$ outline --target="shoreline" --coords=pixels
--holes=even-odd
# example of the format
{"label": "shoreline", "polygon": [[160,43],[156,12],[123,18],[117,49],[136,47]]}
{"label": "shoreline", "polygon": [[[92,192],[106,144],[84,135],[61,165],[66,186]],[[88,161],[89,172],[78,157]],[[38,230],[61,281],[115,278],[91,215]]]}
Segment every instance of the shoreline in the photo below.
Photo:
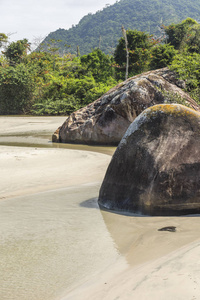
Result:
{"label": "shoreline", "polygon": [[131,267],[124,268],[123,264],[118,263],[118,268],[111,271],[108,271],[103,274],[99,274],[96,278],[87,282],[75,290],[70,292],[67,296],[60,300],[88,299],[101,300],[113,300],[117,299],[124,300],[139,299],[144,300],[148,299],[155,300],[163,300],[174,299],[179,300],[198,299],[200,291],[200,265],[199,261],[200,249],[200,241],[195,241],[179,249],[159,258],[131,268]]}
{"label": "shoreline", "polygon": [[[169,217],[151,217],[119,215],[112,212],[99,210],[96,198],[114,148],[105,149],[106,155],[97,151],[104,152],[103,148],[84,146],[76,145],[56,147],[47,147],[49,134],[60,124],[64,118],[48,117],[0,117],[0,142],[9,142],[6,135],[10,136],[11,141],[15,135],[14,146],[0,145],[1,188],[0,197],[1,215],[0,247],[4,249],[1,260],[4,268],[1,275],[3,289],[0,295],[2,300],[63,300],[113,300],[117,299],[126,300],[138,299],[143,300],[166,300],[170,299],[181,300],[197,300],[200,293],[200,266],[198,262],[200,254],[200,241],[199,234],[200,220],[199,216]],[[166,226],[176,226],[177,232],[163,232],[157,230]],[[15,146],[20,142],[33,146],[25,147]],[[35,145],[36,141],[45,147],[40,148]],[[54,283],[55,294],[50,293]],[[20,293],[10,296],[11,291]],[[34,294],[38,287],[40,294]],[[72,278],[66,283],[70,274]],[[21,283],[18,288],[18,277]],[[37,285],[32,287],[33,283]]]}
{"label": "shoreline", "polygon": [[[110,156],[94,152],[89,152],[77,150],[61,149],[57,149],[53,148],[49,149],[42,148],[20,147],[2,146],[1,144],[0,149],[1,185],[0,199],[12,198],[18,196],[26,195],[49,190],[62,188],[92,182],[102,182],[106,167],[111,158]],[[86,172],[88,176],[84,176]]]}

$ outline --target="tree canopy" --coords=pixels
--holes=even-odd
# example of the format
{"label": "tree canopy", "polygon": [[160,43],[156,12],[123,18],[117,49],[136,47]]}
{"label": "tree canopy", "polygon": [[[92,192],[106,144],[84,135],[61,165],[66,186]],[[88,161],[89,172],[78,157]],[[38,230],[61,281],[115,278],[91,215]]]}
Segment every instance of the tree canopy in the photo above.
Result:
{"label": "tree canopy", "polygon": [[106,80],[113,75],[112,65],[112,61],[111,57],[110,57],[101,51],[100,49],[96,48],[90,53],[81,57],[81,62],[84,68],[85,66],[88,73],[90,71],[95,80],[99,81],[103,81]]}
{"label": "tree canopy", "polygon": [[26,57],[28,50],[30,50],[30,44],[27,39],[22,39],[24,40],[19,40],[16,42],[12,42],[3,53],[5,56],[9,61],[11,65],[22,62],[25,57]]}
{"label": "tree canopy", "polygon": [[180,23],[176,24],[172,24],[168,26],[164,27],[165,31],[167,35],[166,42],[171,45],[174,46],[175,49],[179,49],[183,40],[186,36],[191,28],[198,24],[196,21],[190,18],[186,18],[188,19],[184,20]]}
{"label": "tree canopy", "polygon": [[0,33],[0,49],[3,45],[3,44],[7,42],[8,38],[9,37],[4,34],[4,33]]}
{"label": "tree canopy", "polygon": [[[125,79],[127,59],[127,50],[129,59],[129,77],[141,73],[141,72],[168,66],[174,70],[181,79],[185,80],[186,84],[186,89],[198,103],[200,98],[200,25],[195,21],[191,19],[187,19],[180,23],[170,25],[164,28],[167,39],[162,34],[163,39],[156,39],[147,33],[133,29],[126,30],[124,37],[120,38],[114,52],[114,57],[106,54],[99,48],[94,48],[90,53],[81,56],[78,52],[75,54],[70,53],[60,56],[57,41],[51,43],[49,47],[29,53],[30,43],[26,39],[8,44],[3,52],[3,56],[0,57],[0,114],[17,114],[21,113],[43,115],[53,115],[68,114],[90,103],[100,97],[119,82]],[[2,35],[2,41],[7,41],[6,36]],[[124,43],[127,37],[128,44]]]}
{"label": "tree canopy", "polygon": [[[152,40],[150,35],[140,31],[134,30],[127,30],[127,37],[129,52],[129,58],[130,70],[131,74],[136,74],[140,71],[141,71],[145,70],[149,57],[150,53],[149,51],[152,46],[154,45],[154,41]],[[126,62],[126,57],[125,40],[123,36],[119,41],[115,51],[114,54],[114,59],[117,64],[121,67],[123,68],[125,66]]]}
{"label": "tree canopy", "polygon": [[[188,17],[198,20],[200,20],[200,9],[199,0],[148,0],[120,0],[113,4],[114,5],[107,6],[93,14],[90,13],[82,18],[79,23],[66,30],[61,28],[51,33],[44,39],[44,43],[48,43],[51,39],[58,40],[62,40],[59,44],[60,49],[60,53],[69,53],[76,54],[77,50],[77,46],[79,46],[81,56],[82,55],[90,53],[92,48],[93,49],[100,46],[100,49],[107,54],[113,54],[116,46],[121,35],[121,27],[122,25],[127,29],[142,31],[159,38],[161,34],[160,30],[163,24],[167,26],[172,23],[176,24]],[[66,47],[66,44],[70,45],[70,48]]]}

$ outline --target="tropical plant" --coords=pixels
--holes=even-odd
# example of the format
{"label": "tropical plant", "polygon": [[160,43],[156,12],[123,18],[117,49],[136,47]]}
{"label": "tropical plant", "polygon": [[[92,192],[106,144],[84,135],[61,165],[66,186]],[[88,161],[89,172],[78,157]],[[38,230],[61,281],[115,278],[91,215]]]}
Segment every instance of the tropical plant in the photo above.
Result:
{"label": "tropical plant", "polygon": [[[155,45],[156,41],[152,39],[150,35],[144,32],[136,31],[138,30],[128,30],[127,33],[127,38],[129,53],[129,72],[132,76],[133,75],[140,73],[146,70],[147,70],[150,57],[150,49]],[[120,68],[120,70],[116,69],[116,71],[120,72],[125,71],[123,72],[125,75],[126,63],[126,54],[125,39],[121,38],[118,43],[118,44],[114,53],[114,59],[117,64]]]}
{"label": "tropical plant", "polygon": [[12,42],[3,53],[10,63],[10,65],[14,65],[18,63],[23,62],[23,61],[27,55],[27,54],[30,49],[30,44],[27,39],[23,39],[16,42]]}
{"label": "tropical plant", "polygon": [[172,61],[177,52],[174,48],[174,47],[168,44],[159,44],[157,45],[151,49],[151,51],[149,69],[156,69],[166,67],[171,64]]}
{"label": "tropical plant", "polygon": [[191,97],[193,97],[196,101],[196,102],[200,104],[200,54],[196,53],[182,52],[179,54],[177,54],[174,58],[170,67],[171,70],[175,71],[178,75],[179,78],[185,81],[186,87],[186,91],[190,93]]}
{"label": "tropical plant", "polygon": [[0,114],[15,114],[26,113],[30,112],[31,104],[33,97],[34,83],[30,72],[24,64],[18,64],[16,67],[10,66],[0,68]]}
{"label": "tropical plant", "polygon": [[113,70],[112,65],[113,61],[112,58],[107,55],[100,50],[101,49],[96,48],[90,53],[86,55],[82,56],[80,60],[82,65],[86,70],[86,71],[91,73],[95,80],[98,82],[106,81],[107,79],[113,75]]}
{"label": "tropical plant", "polygon": [[180,50],[185,51],[187,51],[193,53],[193,52],[200,53],[200,24],[194,24],[193,26],[189,27],[182,41],[180,46]]}
{"label": "tropical plant", "polygon": [[167,43],[173,46],[174,46],[175,49],[180,49],[182,43],[189,30],[195,25],[198,23],[194,20],[190,18],[188,18],[177,24],[170,24],[169,26],[165,26],[164,28],[167,35],[166,42]]}

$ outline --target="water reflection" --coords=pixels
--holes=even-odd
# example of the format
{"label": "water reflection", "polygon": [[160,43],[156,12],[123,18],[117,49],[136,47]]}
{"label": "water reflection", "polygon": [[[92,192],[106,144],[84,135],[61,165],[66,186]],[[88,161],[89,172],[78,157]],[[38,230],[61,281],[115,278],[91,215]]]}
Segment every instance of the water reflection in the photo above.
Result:
{"label": "water reflection", "polygon": [[[147,217],[132,215],[134,216],[117,214],[112,212],[101,210],[101,213],[108,230],[121,255],[125,257],[129,265],[136,265],[154,259],[158,258],[187,244],[199,238],[198,229],[200,225],[200,218],[195,215],[192,219],[186,216],[180,217]],[[172,226],[176,227],[176,232],[157,231],[158,229],[167,226]]]}
{"label": "water reflection", "polygon": [[78,150],[99,152],[105,154],[112,155],[116,148],[117,147],[101,146],[94,146],[82,145],[70,144],[52,143],[51,138],[54,131],[66,120],[66,116],[58,117],[49,117],[23,116],[0,116],[0,145],[13,146],[31,147],[60,148]]}
{"label": "water reflection", "polygon": [[0,300],[53,300],[58,299],[74,286],[78,285],[98,272],[114,262],[119,256],[117,251],[103,220],[99,209],[94,209],[91,214],[91,209],[86,207],[82,207],[80,203],[90,199],[88,203],[97,203],[91,199],[91,196],[94,200],[98,191],[98,187],[94,185],[88,185],[36,194],[31,196],[21,197],[0,202]]}
{"label": "water reflection", "polygon": [[[126,260],[129,265],[133,266],[154,259],[158,258],[197,239],[199,239],[198,229],[200,225],[200,220],[199,215],[193,215],[191,220],[190,216],[166,217],[153,217],[141,215],[121,213],[113,211],[103,210],[101,209],[100,211],[108,231],[113,240],[115,246],[119,252]],[[81,206],[94,209],[98,209],[98,198],[94,198],[80,203]],[[170,227],[172,226],[176,227],[176,232],[159,231],[160,228],[166,227]]]}
{"label": "water reflection", "polygon": [[48,148],[55,148],[68,149],[77,150],[88,151],[97,152],[105,154],[112,155],[117,147],[101,146],[93,146],[76,144],[54,143],[51,142],[51,135],[49,134],[45,135],[29,133],[22,133],[18,135],[0,135],[0,145],[9,146],[29,147]]}
{"label": "water reflection", "polygon": [[[60,299],[70,290],[102,270],[108,267],[123,255],[130,265],[137,264],[164,254],[199,238],[200,218],[192,218],[141,217],[122,215],[107,211],[99,210],[97,200],[100,185],[88,185],[35,194],[30,196],[14,198],[0,202],[0,300],[51,300]],[[0,145],[43,147],[51,147],[84,150],[112,154],[115,147],[94,147],[88,146],[51,143],[51,131],[40,132],[36,131],[26,132],[23,126],[18,134],[11,132],[0,135]],[[166,226],[176,226],[177,233],[159,232],[158,229]]]}
{"label": "water reflection", "polygon": [[[88,184],[30,195],[0,201],[0,300],[52,300],[59,299],[73,288],[112,264],[119,258],[119,254],[102,218],[101,212],[97,209],[91,213],[91,208],[80,206],[81,202],[91,201],[98,196],[99,184]],[[55,118],[34,118],[18,117],[0,117],[0,145],[13,146],[12,152],[16,151],[14,146],[30,147],[61,148],[100,152],[112,155],[115,147],[97,147],[63,144],[51,144],[51,135],[58,126],[55,122]],[[52,170],[51,160],[45,167],[50,164]],[[59,125],[63,123],[58,119]],[[27,122],[32,126],[27,127]],[[26,165],[23,166],[26,173]],[[81,159],[88,155],[84,154]]]}

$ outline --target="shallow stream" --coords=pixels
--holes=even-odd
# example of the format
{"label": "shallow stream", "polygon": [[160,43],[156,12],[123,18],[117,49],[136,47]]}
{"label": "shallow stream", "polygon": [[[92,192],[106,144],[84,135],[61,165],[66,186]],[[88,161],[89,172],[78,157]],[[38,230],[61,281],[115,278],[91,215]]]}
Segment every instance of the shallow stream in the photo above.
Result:
{"label": "shallow stream", "polygon": [[[60,299],[71,289],[114,262],[120,255],[107,229],[97,204],[97,197],[100,183],[89,183],[84,185],[76,186],[9,199],[0,201],[0,300],[51,300]],[[0,117],[0,124],[8,124],[5,131],[0,130],[0,145],[5,146],[59,148],[86,150],[111,154],[115,148],[103,147],[93,147],[76,145],[56,144],[51,143],[51,133],[47,125],[55,118],[19,117]],[[31,122],[34,128],[29,128]],[[62,123],[62,116],[58,121]],[[37,131],[39,123],[41,127]]]}
{"label": "shallow stream", "polygon": [[[37,193],[6,199],[0,201],[0,300],[56,300],[65,299],[68,292],[107,269],[111,269],[120,260],[124,267],[137,265],[164,255],[192,241],[199,239],[200,218],[176,217],[156,217],[126,216],[99,210],[97,199],[101,182],[89,182],[85,184]],[[51,144],[51,133],[64,121],[64,117],[0,117],[0,147],[9,146],[13,148],[17,146],[28,147],[61,148],[100,152],[111,156],[115,149],[111,147],[93,147],[77,145]],[[176,234],[157,230],[165,226],[176,226]]]}

